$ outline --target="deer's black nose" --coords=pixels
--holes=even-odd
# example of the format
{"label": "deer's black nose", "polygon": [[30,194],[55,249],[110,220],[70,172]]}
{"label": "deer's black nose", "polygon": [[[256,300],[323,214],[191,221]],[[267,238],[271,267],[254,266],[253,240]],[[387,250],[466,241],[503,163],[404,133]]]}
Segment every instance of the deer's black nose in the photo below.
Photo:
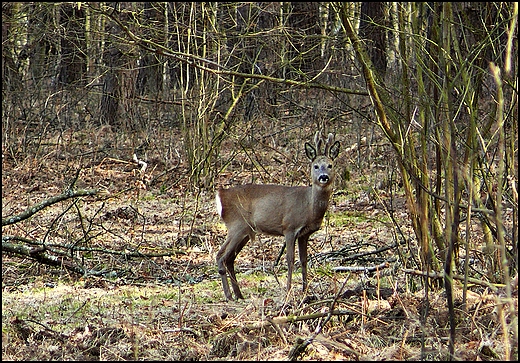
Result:
{"label": "deer's black nose", "polygon": [[318,177],[318,181],[322,183],[326,183],[329,182],[330,179],[328,175],[324,174]]}

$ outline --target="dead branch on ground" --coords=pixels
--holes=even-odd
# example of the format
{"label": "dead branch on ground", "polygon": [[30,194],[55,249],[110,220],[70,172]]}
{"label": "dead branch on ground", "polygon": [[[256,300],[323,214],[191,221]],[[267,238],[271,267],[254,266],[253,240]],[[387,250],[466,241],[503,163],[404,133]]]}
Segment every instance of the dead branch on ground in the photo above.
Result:
{"label": "dead branch on ground", "polygon": [[28,218],[37,213],[43,209],[57,203],[68,199],[86,196],[90,196],[94,195],[98,193],[97,188],[92,190],[68,190],[64,193],[47,199],[27,209],[23,212],[17,215],[10,217],[2,218],[2,227],[13,224],[17,223]]}

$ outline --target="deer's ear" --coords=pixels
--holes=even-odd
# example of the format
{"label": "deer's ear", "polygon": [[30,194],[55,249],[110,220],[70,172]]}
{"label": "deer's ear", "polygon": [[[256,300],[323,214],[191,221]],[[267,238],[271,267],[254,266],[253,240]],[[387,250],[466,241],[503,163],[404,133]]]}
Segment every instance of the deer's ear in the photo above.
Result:
{"label": "deer's ear", "polygon": [[305,144],[305,149],[307,157],[312,161],[316,158],[317,154],[316,150],[312,145],[307,142]]}
{"label": "deer's ear", "polygon": [[338,155],[340,150],[340,145],[339,141],[337,141],[330,147],[329,156],[333,161]]}

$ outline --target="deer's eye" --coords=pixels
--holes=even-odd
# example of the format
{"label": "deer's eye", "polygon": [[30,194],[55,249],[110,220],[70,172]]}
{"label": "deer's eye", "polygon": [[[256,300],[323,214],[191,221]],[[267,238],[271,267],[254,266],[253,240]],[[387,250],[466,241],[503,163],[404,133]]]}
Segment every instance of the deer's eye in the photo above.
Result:
{"label": "deer's eye", "polygon": [[330,170],[332,168],[332,164],[329,164],[328,167]]}
{"label": "deer's eye", "polygon": [[317,170],[319,169],[319,167],[316,163],[316,165],[314,165],[314,169]]}

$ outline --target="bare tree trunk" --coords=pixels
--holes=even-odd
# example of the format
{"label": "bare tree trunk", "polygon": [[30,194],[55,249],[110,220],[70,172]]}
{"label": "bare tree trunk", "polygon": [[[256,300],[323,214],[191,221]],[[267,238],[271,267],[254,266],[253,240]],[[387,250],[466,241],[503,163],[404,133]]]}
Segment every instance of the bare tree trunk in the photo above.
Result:
{"label": "bare tree trunk", "polygon": [[59,70],[58,77],[58,83],[65,85],[85,85],[85,74],[87,69],[86,60],[85,16],[85,10],[78,7],[74,4],[65,3],[60,6],[60,29],[64,30],[61,39],[61,49]]}
{"label": "bare tree trunk", "polygon": [[360,19],[359,32],[360,37],[366,42],[366,47],[373,65],[379,76],[382,80],[385,78],[387,67],[386,26],[388,22],[385,16],[385,2],[362,2]]}
{"label": "bare tree trunk", "polygon": [[[107,45],[103,55],[103,59],[108,69],[104,78],[103,88],[103,92],[100,109],[101,113],[101,122],[114,126],[121,126],[128,130],[138,130],[141,126],[136,115],[135,92],[137,73],[137,59],[134,45],[125,43],[121,43],[119,39],[122,35],[122,29],[111,21],[106,24],[106,30],[109,35],[106,41]],[[121,22],[130,27],[129,23],[135,24],[130,17],[134,3],[115,3],[113,16],[118,17]],[[126,6],[131,7],[126,11],[118,11],[121,6]]]}
{"label": "bare tree trunk", "polygon": [[100,108],[101,123],[116,126],[120,123],[118,117],[119,112],[120,90],[120,83],[116,69],[121,63],[122,54],[116,47],[110,47],[105,50],[103,57],[104,62],[108,69],[103,82],[103,89]]}
{"label": "bare tree trunk", "polygon": [[[162,90],[162,62],[157,54],[151,54],[150,52],[141,50],[138,75],[137,76],[136,93],[140,95],[151,95],[157,97]],[[163,40],[160,34],[162,30],[161,28],[157,29],[157,24],[164,24],[164,11],[161,11],[160,3],[144,2],[144,13],[142,19],[143,33],[147,38],[152,39],[156,42],[163,45]]]}
{"label": "bare tree trunk", "polygon": [[290,77],[297,79],[305,75],[310,78],[323,68],[324,62],[321,56],[321,32],[319,14],[319,2],[292,2],[287,21],[288,26],[294,31],[294,36],[289,40],[293,48],[289,48],[290,62],[292,69]]}

